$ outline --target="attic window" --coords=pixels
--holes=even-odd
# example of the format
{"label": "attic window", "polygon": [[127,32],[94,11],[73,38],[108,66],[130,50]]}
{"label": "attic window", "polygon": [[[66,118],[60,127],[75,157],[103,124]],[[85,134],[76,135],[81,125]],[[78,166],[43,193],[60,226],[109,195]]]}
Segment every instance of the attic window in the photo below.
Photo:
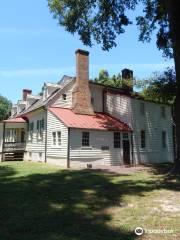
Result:
{"label": "attic window", "polygon": [[65,102],[67,99],[67,95],[66,94],[62,94],[62,98]]}

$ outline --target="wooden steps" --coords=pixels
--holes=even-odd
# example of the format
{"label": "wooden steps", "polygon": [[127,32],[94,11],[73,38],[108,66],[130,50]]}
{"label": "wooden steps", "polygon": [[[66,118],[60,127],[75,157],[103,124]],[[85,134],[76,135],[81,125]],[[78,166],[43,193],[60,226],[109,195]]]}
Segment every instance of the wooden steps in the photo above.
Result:
{"label": "wooden steps", "polygon": [[3,161],[23,161],[24,153],[25,152],[7,152],[3,154]]}

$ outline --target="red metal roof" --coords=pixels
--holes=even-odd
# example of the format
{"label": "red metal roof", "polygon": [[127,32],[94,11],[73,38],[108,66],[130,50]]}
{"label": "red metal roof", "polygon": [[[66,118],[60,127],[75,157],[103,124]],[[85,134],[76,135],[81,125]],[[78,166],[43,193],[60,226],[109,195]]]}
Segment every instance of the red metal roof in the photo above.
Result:
{"label": "red metal roof", "polygon": [[26,123],[26,122],[23,118],[20,117],[16,118],[8,119],[1,122],[10,123]]}
{"label": "red metal roof", "polygon": [[89,129],[103,130],[128,131],[132,131],[132,129],[125,123],[115,118],[109,116],[109,115],[102,113],[95,113],[95,115],[89,115],[75,114],[71,109],[67,109],[56,107],[50,107],[49,110],[52,113],[59,119],[68,127],[72,128]]}

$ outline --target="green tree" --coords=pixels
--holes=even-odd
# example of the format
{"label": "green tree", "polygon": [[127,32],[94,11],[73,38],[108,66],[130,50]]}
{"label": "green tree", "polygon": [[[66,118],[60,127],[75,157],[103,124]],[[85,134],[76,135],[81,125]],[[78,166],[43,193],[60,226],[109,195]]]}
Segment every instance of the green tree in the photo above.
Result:
{"label": "green tree", "polygon": [[121,0],[90,0],[86,1],[78,0],[74,1],[70,0],[48,0],[49,7],[55,18],[57,18],[60,25],[65,27],[67,31],[73,34],[78,33],[82,41],[85,45],[92,46],[94,39],[98,44],[102,44],[103,50],[108,50],[116,45],[116,36],[124,32],[126,26],[132,23],[130,19],[127,16],[127,10],[134,10],[137,4],[142,3],[143,7],[142,16],[137,16],[137,24],[140,30],[139,40],[144,41],[150,41],[152,32],[155,30],[157,33],[157,47],[162,50],[166,56],[174,57],[176,75],[177,91],[174,105],[175,111],[176,137],[177,147],[177,157],[175,163],[176,168],[180,173],[180,111],[178,111],[178,106],[180,102],[180,23],[180,5],[178,0]]}
{"label": "green tree", "polygon": [[170,69],[171,68],[168,69],[162,73],[155,73],[154,76],[147,81],[147,85],[146,86],[145,85],[141,94],[145,99],[159,102],[167,104],[173,104],[175,99],[177,89],[176,82],[176,77],[174,69]]}
{"label": "green tree", "polygon": [[12,105],[10,101],[6,98],[0,95],[0,121],[7,119],[10,115],[10,113]]}

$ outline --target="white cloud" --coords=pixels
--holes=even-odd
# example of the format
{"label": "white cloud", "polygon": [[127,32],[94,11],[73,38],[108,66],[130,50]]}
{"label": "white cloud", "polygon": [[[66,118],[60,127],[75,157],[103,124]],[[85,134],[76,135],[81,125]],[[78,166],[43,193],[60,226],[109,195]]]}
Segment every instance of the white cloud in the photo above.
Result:
{"label": "white cloud", "polygon": [[63,68],[48,68],[30,69],[26,69],[8,70],[0,70],[0,76],[2,77],[9,78],[14,77],[31,76],[47,76],[52,75],[65,74],[74,72],[74,67],[67,67]]}

